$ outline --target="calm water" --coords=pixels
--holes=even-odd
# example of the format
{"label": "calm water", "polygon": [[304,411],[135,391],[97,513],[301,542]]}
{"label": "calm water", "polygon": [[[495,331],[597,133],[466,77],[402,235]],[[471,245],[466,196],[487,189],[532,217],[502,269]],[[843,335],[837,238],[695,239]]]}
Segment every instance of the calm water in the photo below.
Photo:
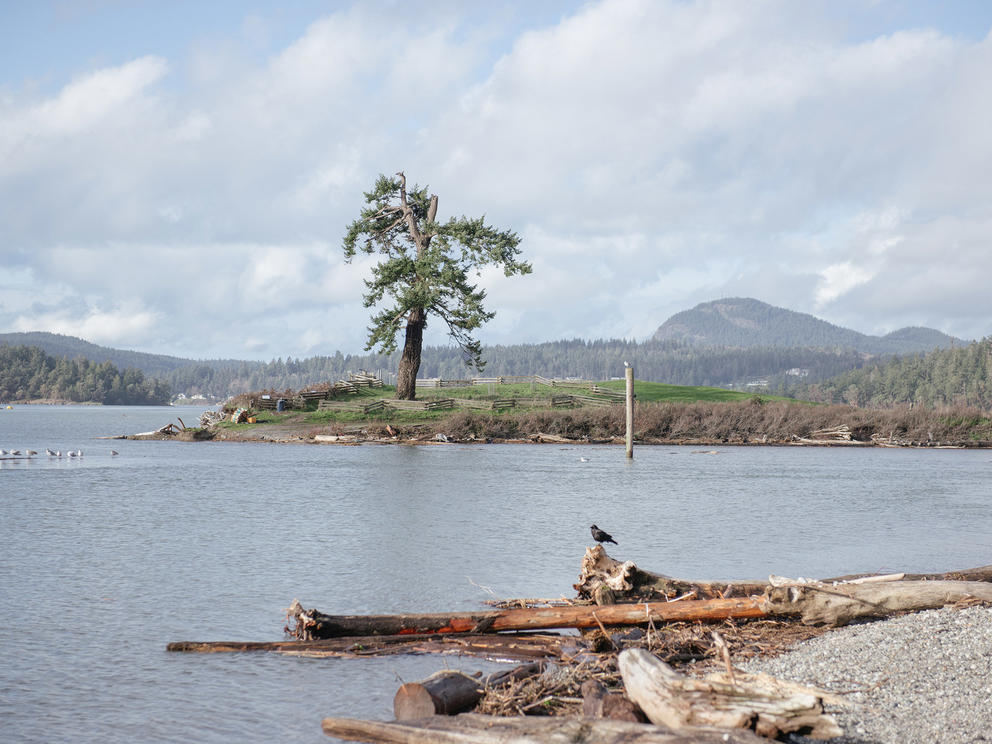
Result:
{"label": "calm water", "polygon": [[401,680],[417,680],[446,665],[471,671],[492,667],[482,661],[452,657],[398,657],[363,660],[303,659],[266,654],[166,654],[166,643],[178,640],[279,640],[289,602],[340,613],[473,609],[490,596],[570,596],[593,521],[620,541],[610,554],[652,570],[687,578],[761,578],[770,574],[824,576],[853,572],[950,570],[992,563],[992,451],[640,447],[629,464],[621,447],[515,446],[340,446],[104,441],[97,436],[147,431],[181,417],[191,426],[200,410],[151,408],[19,407],[0,411],[0,448],[85,450],[82,460],[0,461],[0,736],[6,741],[74,741],[326,742],[319,721],[329,714],[391,719],[391,700]]}

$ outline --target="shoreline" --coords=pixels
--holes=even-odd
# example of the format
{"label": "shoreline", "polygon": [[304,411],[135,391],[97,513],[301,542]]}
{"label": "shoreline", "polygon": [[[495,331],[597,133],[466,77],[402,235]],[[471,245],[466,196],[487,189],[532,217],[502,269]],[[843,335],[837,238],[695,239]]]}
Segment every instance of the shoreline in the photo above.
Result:
{"label": "shoreline", "polygon": [[[365,427],[354,427],[356,431],[337,433],[319,431],[313,425],[279,424],[254,424],[252,429],[221,429],[210,427],[148,432],[117,436],[112,438],[134,440],[220,442],[244,442],[290,444],[354,446],[363,444],[378,445],[430,446],[450,444],[463,445],[536,444],[552,444],[573,446],[598,445],[624,446],[624,437],[600,438],[572,438],[540,432],[523,437],[509,438],[459,438],[422,431],[400,433],[390,436],[381,436],[367,432]],[[961,450],[992,449],[992,441],[914,443],[898,444],[873,441],[843,441],[799,439],[787,440],[721,440],[709,438],[662,438],[652,437],[633,441],[635,446],[722,447],[808,447],[900,449],[950,449]]]}

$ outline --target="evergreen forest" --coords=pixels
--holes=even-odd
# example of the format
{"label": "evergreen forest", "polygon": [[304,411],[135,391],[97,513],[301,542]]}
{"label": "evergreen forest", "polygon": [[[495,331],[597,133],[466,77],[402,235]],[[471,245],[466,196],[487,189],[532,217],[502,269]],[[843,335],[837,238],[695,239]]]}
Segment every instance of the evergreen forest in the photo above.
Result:
{"label": "evergreen forest", "polygon": [[147,378],[140,370],[129,368],[121,372],[111,362],[95,363],[83,358],[52,357],[37,347],[0,345],[0,400],[9,401],[50,400],[118,405],[163,405],[169,403],[172,394],[168,384],[160,380]]}

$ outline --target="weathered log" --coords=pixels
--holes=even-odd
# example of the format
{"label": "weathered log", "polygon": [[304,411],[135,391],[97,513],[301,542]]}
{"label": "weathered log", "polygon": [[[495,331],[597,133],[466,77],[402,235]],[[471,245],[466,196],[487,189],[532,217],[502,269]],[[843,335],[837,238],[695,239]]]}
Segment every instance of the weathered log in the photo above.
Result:
{"label": "weathered log", "polygon": [[860,618],[882,617],[904,611],[920,611],[971,600],[992,602],[992,583],[977,581],[891,581],[879,583],[860,583],[830,584],[819,582],[792,584],[771,589],[768,596],[767,609],[771,614],[800,615],[803,622],[814,625],[840,626]]}
{"label": "weathered log", "polygon": [[[992,582],[992,565],[941,573],[928,573],[924,574],[902,573],[902,581],[936,581],[940,580],[957,581],[971,581]],[[849,581],[871,577],[875,574],[855,574],[823,579],[819,581],[826,583]]]}
{"label": "weathered log", "polygon": [[514,744],[566,744],[574,742],[595,742],[599,744],[766,744],[764,740],[747,730],[730,731],[705,727],[688,728],[675,732],[654,725],[604,719],[588,720],[574,718],[533,716],[521,717],[500,717],[466,713],[456,716],[435,716],[416,721],[387,722],[331,717],[322,720],[322,730],[328,735],[351,741],[369,742],[375,744]]}
{"label": "weathered log", "polygon": [[580,578],[574,587],[581,597],[599,601],[612,595],[613,601],[628,601],[633,598],[642,601],[647,601],[692,595],[699,599],[749,596],[763,593],[769,582],[759,581],[719,582],[705,581],[689,581],[642,570],[631,561],[621,562],[609,556],[602,546],[598,545],[587,549],[582,561]]}
{"label": "weathered log", "polygon": [[480,681],[455,670],[442,670],[419,682],[404,683],[396,692],[393,703],[394,715],[397,721],[418,719],[436,715],[453,715],[473,708],[482,696]]}
{"label": "weathered log", "polygon": [[580,640],[573,636],[525,634],[462,634],[452,635],[430,634],[404,634],[402,635],[334,638],[307,641],[291,640],[268,642],[218,641],[212,642],[185,641],[169,643],[165,649],[170,652],[211,653],[260,651],[312,657],[357,657],[379,655],[433,653],[456,653],[496,659],[517,659],[522,660],[560,657],[564,646],[568,653],[578,653]]}
{"label": "weathered log", "polygon": [[480,680],[452,670],[443,670],[419,682],[403,683],[394,697],[394,717],[398,720],[413,720],[434,715],[454,715],[474,708],[487,688],[499,687],[541,672],[544,666],[536,661],[509,669],[497,671]]}
{"label": "weathered log", "polygon": [[694,621],[720,621],[732,618],[752,618],[768,616],[759,601],[751,598],[731,598],[672,602],[635,603],[606,606],[573,606],[506,609],[486,612],[348,616],[327,615],[316,610],[301,611],[297,619],[296,634],[311,638],[323,638],[362,635],[421,633],[494,632],[516,630],[543,630],[561,628],[590,628],[614,625],[637,625],[653,622]]}
{"label": "weathered log", "polygon": [[652,722],[675,730],[694,725],[708,725],[727,729],[752,728],[761,736],[774,737],[795,733],[820,738],[839,736],[842,732],[832,717],[823,713],[822,700],[808,690],[795,687],[772,689],[742,675],[736,675],[733,683],[713,678],[697,679],[683,676],[645,649],[626,649],[619,654],[618,663],[628,697],[637,704]]}
{"label": "weathered log", "polygon": [[[690,595],[698,599],[760,595],[771,587],[769,581],[693,581],[675,578],[643,570],[630,561],[622,562],[610,557],[601,545],[587,549],[583,558],[579,581],[574,586],[580,597],[594,600],[600,603],[646,601]],[[902,574],[901,581],[941,580],[974,581],[992,582],[992,566],[981,567],[941,573],[921,574]],[[872,573],[820,579],[824,584],[873,577]]]}

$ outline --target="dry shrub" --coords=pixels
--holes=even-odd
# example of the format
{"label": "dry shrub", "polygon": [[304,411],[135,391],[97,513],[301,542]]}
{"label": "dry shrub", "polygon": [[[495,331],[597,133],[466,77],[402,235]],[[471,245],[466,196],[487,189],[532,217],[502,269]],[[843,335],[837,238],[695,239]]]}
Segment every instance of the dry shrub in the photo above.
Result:
{"label": "dry shrub", "polygon": [[[992,440],[992,417],[982,410],[960,406],[937,409],[903,406],[887,409],[867,409],[838,404],[819,405],[751,399],[743,402],[649,403],[635,405],[635,437],[641,440],[736,442],[786,442],[808,437],[815,431],[847,425],[856,441],[870,441],[873,436],[916,442],[941,441]],[[458,413],[438,425],[438,429],[457,439],[487,438],[500,439],[521,438],[540,433],[550,434],[575,439],[607,439],[625,436],[625,413],[623,405],[606,407],[535,411],[516,414],[484,414],[469,412]]]}

